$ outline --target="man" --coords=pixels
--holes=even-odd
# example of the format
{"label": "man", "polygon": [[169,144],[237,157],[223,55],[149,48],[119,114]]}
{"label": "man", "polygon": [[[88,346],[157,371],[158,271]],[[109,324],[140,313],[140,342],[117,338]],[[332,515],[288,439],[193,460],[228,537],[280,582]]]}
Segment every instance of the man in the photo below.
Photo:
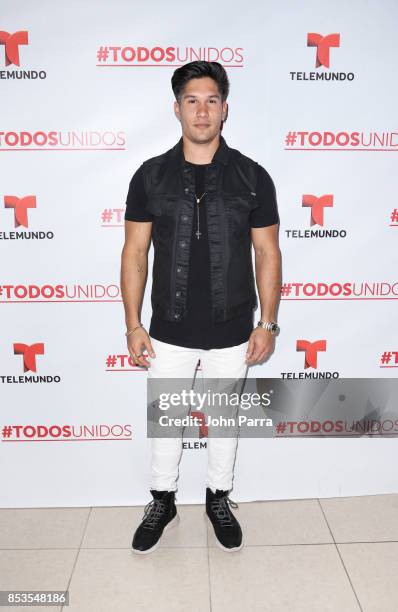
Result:
{"label": "man", "polygon": [[[181,124],[182,136],[176,145],[164,153],[146,160],[135,173],[130,182],[125,215],[125,242],[122,254],[121,286],[126,318],[128,350],[134,363],[147,368],[149,377],[191,377],[200,358],[203,375],[237,380],[246,377],[248,366],[263,362],[273,351],[281,281],[281,258],[278,240],[279,218],[273,181],[264,168],[228,145],[221,133],[228,111],[229,80],[224,69],[218,62],[195,61],[176,69],[171,81],[175,97],[174,112]],[[151,490],[153,500],[147,505],[143,519],[135,532],[132,547],[134,552],[143,555],[156,549],[163,531],[179,521],[175,504],[182,437],[152,437]],[[208,469],[205,516],[212,524],[219,546],[228,552],[242,548],[242,529],[229,507],[237,507],[228,496],[232,484],[237,438],[233,437],[208,437]],[[149,333],[141,324],[140,315],[148,268],[148,253],[152,237],[154,249],[151,302],[152,315]],[[252,244],[255,252],[255,277],[261,305],[261,319],[253,330],[253,313],[257,306],[251,250]]]}

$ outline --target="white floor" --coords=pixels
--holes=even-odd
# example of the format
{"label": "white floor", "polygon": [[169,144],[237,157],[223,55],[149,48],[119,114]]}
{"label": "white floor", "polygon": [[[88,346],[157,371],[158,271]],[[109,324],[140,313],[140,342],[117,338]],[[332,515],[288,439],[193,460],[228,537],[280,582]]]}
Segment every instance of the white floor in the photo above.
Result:
{"label": "white floor", "polygon": [[[241,503],[235,513],[243,528],[244,548],[237,553],[226,553],[217,547],[213,533],[203,517],[204,506],[178,506],[180,525],[164,534],[159,549],[150,555],[136,556],[130,549],[133,533],[143,514],[143,507],[112,507],[41,509],[0,509],[0,590],[69,590],[70,605],[64,607],[65,612],[142,612],[244,611],[297,612],[349,612],[353,611],[398,612],[398,494],[363,497]],[[57,607],[26,608],[17,606],[0,608],[6,610],[62,610]]]}

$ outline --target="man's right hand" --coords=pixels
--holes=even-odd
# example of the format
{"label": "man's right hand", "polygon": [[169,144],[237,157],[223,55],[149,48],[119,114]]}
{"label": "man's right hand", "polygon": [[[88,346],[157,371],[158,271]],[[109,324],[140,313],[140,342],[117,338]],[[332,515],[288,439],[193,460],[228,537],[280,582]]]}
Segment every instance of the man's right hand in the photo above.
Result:
{"label": "man's right hand", "polygon": [[150,338],[145,329],[141,327],[127,336],[127,345],[132,360],[135,365],[146,367],[150,366],[148,359],[142,354],[145,348],[152,359],[156,356],[152,346]]}

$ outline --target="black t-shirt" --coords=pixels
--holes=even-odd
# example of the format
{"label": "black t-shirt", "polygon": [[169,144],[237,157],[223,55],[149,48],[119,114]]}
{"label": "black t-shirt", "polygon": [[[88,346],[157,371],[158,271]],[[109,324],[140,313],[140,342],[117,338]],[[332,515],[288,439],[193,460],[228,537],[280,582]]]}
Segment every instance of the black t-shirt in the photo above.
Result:
{"label": "black t-shirt", "polygon": [[[206,195],[201,200],[199,206],[199,226],[201,234],[199,240],[195,234],[197,230],[197,207],[195,202],[192,231],[187,292],[187,310],[185,319],[175,322],[159,319],[152,314],[149,335],[158,340],[183,347],[208,349],[233,347],[247,341],[253,329],[253,311],[226,321],[214,323],[211,318],[211,297],[209,252],[205,209]],[[265,227],[279,222],[275,190],[272,178],[261,165],[256,190],[256,197],[260,205],[250,213],[250,227]],[[142,174],[142,166],[133,175],[130,183],[126,203],[125,220],[134,221],[153,221],[154,216],[145,210],[146,198]],[[200,197],[204,191],[204,170],[209,164],[194,164],[186,162],[195,169],[195,193]]]}

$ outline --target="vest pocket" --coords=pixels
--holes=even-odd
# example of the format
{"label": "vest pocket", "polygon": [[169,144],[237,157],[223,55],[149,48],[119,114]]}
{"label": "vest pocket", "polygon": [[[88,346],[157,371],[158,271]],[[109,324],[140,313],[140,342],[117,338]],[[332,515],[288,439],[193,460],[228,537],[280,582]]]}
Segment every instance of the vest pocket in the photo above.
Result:
{"label": "vest pocket", "polygon": [[146,202],[145,209],[152,214],[156,216],[160,216],[161,214],[161,200],[158,199],[160,198],[154,197],[149,197]]}
{"label": "vest pocket", "polygon": [[166,212],[164,204],[165,200],[158,196],[154,197],[148,197],[145,208],[149,212],[154,215],[152,231],[153,231],[152,236],[155,248],[160,249],[163,253],[163,249],[167,249],[167,244],[174,230],[175,222],[172,214]]}
{"label": "vest pocket", "polygon": [[244,211],[251,211],[259,205],[256,199],[256,193],[247,190],[240,192],[235,192],[230,194],[224,193],[222,197],[225,203],[225,208],[229,211],[239,210]]}
{"label": "vest pocket", "polygon": [[224,206],[228,224],[229,231],[232,238],[240,238],[249,232],[250,228],[250,212],[259,205],[255,196],[248,190],[240,193],[228,194],[223,195]]}
{"label": "vest pocket", "polygon": [[178,206],[179,195],[161,194],[157,194],[156,196],[148,196],[145,209],[156,216],[169,215],[174,215]]}

